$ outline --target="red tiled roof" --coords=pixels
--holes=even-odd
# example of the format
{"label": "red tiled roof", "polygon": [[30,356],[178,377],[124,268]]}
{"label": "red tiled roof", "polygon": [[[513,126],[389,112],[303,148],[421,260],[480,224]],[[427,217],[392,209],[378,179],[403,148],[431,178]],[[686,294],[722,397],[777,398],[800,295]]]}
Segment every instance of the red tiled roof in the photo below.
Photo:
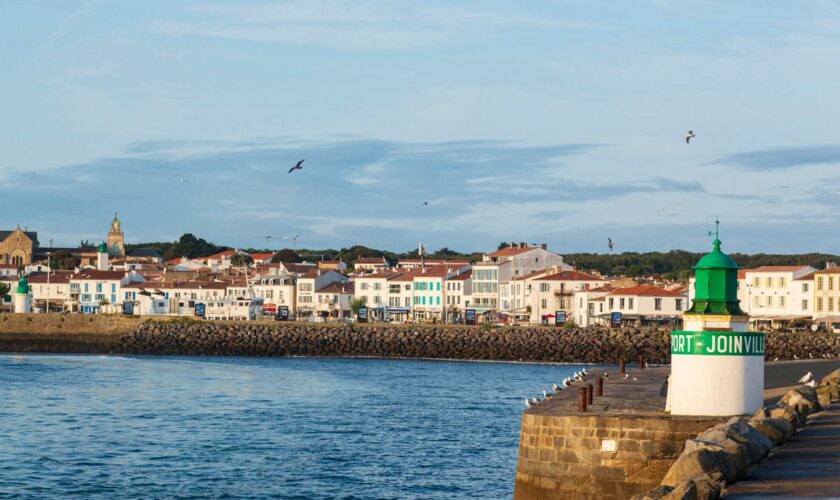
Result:
{"label": "red tiled roof", "polygon": [[253,253],[249,256],[256,261],[257,260],[264,260],[272,258],[275,254],[271,253]]}
{"label": "red tiled roof", "polygon": [[450,278],[448,279],[452,280],[456,280],[463,281],[468,280],[470,279],[472,274],[472,270],[470,269]]}
{"label": "red tiled roof", "polygon": [[804,281],[809,280],[807,281],[813,280],[814,275],[818,273],[818,271],[813,271],[793,279],[795,280],[793,281]]}
{"label": "red tiled roof", "polygon": [[136,282],[130,283],[122,288],[153,289],[213,289],[224,290],[228,287],[227,283],[216,281],[179,281],[171,282],[148,281],[144,282]]}
{"label": "red tiled roof", "polygon": [[498,250],[492,253],[488,254],[490,257],[494,257],[513,256],[533,250],[541,248],[542,247],[529,247],[509,247]]}
{"label": "red tiled roof", "polygon": [[381,264],[385,265],[386,263],[383,257],[378,257],[380,258],[359,258],[355,260],[356,265],[357,264]]}
{"label": "red tiled roof", "polygon": [[686,295],[680,292],[672,291],[649,285],[638,285],[632,287],[614,290],[609,293],[611,295],[626,295],[635,296],[658,297],[683,297]]}
{"label": "red tiled roof", "polygon": [[29,284],[47,284],[48,282],[51,284],[64,284],[69,283],[71,273],[67,272],[53,271],[48,277],[47,273],[33,273],[26,277]]}
{"label": "red tiled roof", "polygon": [[125,271],[95,270],[84,270],[72,276],[72,279],[77,280],[120,280],[127,275]]}
{"label": "red tiled roof", "polygon": [[607,281],[591,274],[571,270],[573,271],[563,271],[536,279],[539,281]]}
{"label": "red tiled roof", "polygon": [[233,250],[227,250],[208,256],[204,257],[203,259],[209,260],[210,259],[218,259],[232,256],[237,251]]}
{"label": "red tiled roof", "polygon": [[549,271],[547,270],[538,270],[524,275],[518,276],[511,278],[511,281],[517,281],[529,279],[539,276],[543,275]]}

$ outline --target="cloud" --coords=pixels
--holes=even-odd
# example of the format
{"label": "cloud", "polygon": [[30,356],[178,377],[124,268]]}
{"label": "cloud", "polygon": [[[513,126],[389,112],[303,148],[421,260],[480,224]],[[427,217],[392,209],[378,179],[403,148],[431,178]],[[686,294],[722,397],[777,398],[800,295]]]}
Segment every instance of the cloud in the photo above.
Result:
{"label": "cloud", "polygon": [[840,145],[824,145],[823,146],[793,147],[748,151],[729,155],[715,160],[710,164],[735,166],[750,170],[782,170],[799,167],[814,165],[840,163]]}

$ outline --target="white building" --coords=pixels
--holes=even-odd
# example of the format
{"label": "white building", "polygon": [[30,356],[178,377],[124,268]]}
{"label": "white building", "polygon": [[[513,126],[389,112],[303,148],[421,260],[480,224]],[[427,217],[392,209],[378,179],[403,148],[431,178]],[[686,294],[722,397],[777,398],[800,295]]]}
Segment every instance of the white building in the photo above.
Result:
{"label": "white building", "polygon": [[304,274],[297,277],[296,288],[296,303],[295,314],[299,317],[304,317],[312,315],[315,311],[316,298],[315,295],[316,291],[321,289],[332,283],[343,283],[347,281],[347,277],[335,271],[322,271],[316,268],[312,268]]}
{"label": "white building", "polygon": [[389,267],[387,260],[383,257],[379,257],[375,258],[360,258],[355,261],[353,265],[355,271],[380,272],[387,270]]}
{"label": "white building", "polygon": [[740,306],[749,314],[751,327],[755,328],[780,326],[797,319],[811,319],[814,315],[813,292],[813,277],[816,270],[809,266],[763,266],[758,268],[745,270],[744,288],[745,300]]}
{"label": "white building", "polygon": [[134,271],[125,272],[121,271],[87,269],[79,272],[70,277],[70,299],[68,303],[68,307],[84,314],[97,313],[103,305],[114,305],[122,303],[122,287],[130,283],[145,281],[144,277]]}
{"label": "white building", "polygon": [[33,298],[33,307],[47,312],[47,303],[50,311],[63,310],[66,304],[70,299],[70,272],[51,272],[48,277],[47,273],[30,274],[27,278]]}
{"label": "white building", "polygon": [[649,285],[639,285],[631,287],[613,290],[607,293],[605,297],[607,314],[594,316],[600,324],[610,324],[611,313],[621,313],[622,324],[628,325],[671,324],[679,322],[683,313],[688,309],[688,293],[686,289],[676,290],[669,290]]}
{"label": "white building", "polygon": [[[355,294],[355,298],[363,300],[368,310],[368,318],[372,321],[381,320],[385,318],[387,307],[401,307],[402,303],[398,300],[392,300],[392,297],[399,298],[399,290],[391,290],[391,285],[388,281],[402,273],[390,271],[384,271],[370,274],[358,275],[353,278]],[[398,283],[395,286],[399,287]]]}
{"label": "white building", "polygon": [[129,302],[134,303],[134,315],[154,315],[195,316],[195,304],[205,304],[211,301],[219,301],[226,297],[227,284],[219,281],[184,281],[158,282],[146,281],[126,284],[122,288],[122,303]]}
{"label": "white building", "polygon": [[552,317],[559,311],[565,312],[568,321],[578,321],[575,317],[575,306],[574,301],[576,292],[585,291],[602,287],[608,285],[608,280],[586,273],[571,270],[561,270],[525,281],[526,298],[530,313],[530,323],[535,324],[540,324],[544,318]]}
{"label": "white building", "polygon": [[265,314],[276,314],[279,307],[283,306],[287,307],[289,311],[294,311],[296,295],[295,288],[295,281],[293,277],[287,274],[267,275],[259,277],[252,286],[255,296],[263,299],[263,309]]}
{"label": "white building", "polygon": [[341,282],[335,281],[315,291],[315,313],[322,318],[347,318],[351,317],[351,302],[354,296],[354,284],[351,282]]}

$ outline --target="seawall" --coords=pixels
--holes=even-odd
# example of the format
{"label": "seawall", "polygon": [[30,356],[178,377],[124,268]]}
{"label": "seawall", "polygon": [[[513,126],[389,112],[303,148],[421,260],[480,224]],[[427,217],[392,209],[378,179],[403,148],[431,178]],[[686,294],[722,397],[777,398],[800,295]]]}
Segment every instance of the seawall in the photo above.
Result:
{"label": "seawall", "polygon": [[[435,325],[345,324],[323,324],[263,322],[214,322],[179,319],[153,320],[146,318],[100,315],[27,315],[8,314],[0,316],[0,352],[25,352],[104,353],[244,356],[362,356],[392,358],[429,358],[510,361],[613,363],[620,359],[635,360],[641,355],[650,363],[669,363],[670,334],[666,330],[638,329],[514,327],[492,328]],[[768,359],[808,358],[840,353],[840,334],[792,334],[767,334],[766,355]]]}

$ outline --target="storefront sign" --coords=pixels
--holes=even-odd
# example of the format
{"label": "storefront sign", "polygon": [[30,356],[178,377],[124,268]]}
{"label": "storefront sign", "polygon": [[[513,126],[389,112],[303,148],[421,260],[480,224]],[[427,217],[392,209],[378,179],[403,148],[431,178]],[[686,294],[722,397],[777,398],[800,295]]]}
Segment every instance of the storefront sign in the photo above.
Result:
{"label": "storefront sign", "polygon": [[742,356],[765,356],[765,337],[763,333],[747,332],[701,332],[673,331],[671,339],[671,353],[675,355],[719,355]]}
{"label": "storefront sign", "polygon": [[611,325],[615,327],[620,327],[622,323],[622,313],[618,312],[615,312],[611,313]]}
{"label": "storefront sign", "polygon": [[364,307],[360,307],[357,312],[357,322],[362,323],[367,323],[368,321],[368,308]]}
{"label": "storefront sign", "polygon": [[468,325],[475,325],[477,321],[476,320],[476,310],[474,309],[466,309],[465,314],[465,323]]}
{"label": "storefront sign", "polygon": [[133,315],[134,313],[134,303],[132,302],[124,302],[123,305],[123,314],[126,315]]}
{"label": "storefront sign", "polygon": [[205,317],[205,308],[206,310],[205,304],[201,303],[196,303],[194,309],[196,318],[197,317]]}
{"label": "storefront sign", "polygon": [[564,311],[556,311],[555,314],[555,325],[557,326],[561,326],[565,324],[566,320],[566,312]]}
{"label": "storefront sign", "polygon": [[285,321],[289,319],[289,307],[284,305],[282,305],[277,308],[276,320],[281,321]]}

